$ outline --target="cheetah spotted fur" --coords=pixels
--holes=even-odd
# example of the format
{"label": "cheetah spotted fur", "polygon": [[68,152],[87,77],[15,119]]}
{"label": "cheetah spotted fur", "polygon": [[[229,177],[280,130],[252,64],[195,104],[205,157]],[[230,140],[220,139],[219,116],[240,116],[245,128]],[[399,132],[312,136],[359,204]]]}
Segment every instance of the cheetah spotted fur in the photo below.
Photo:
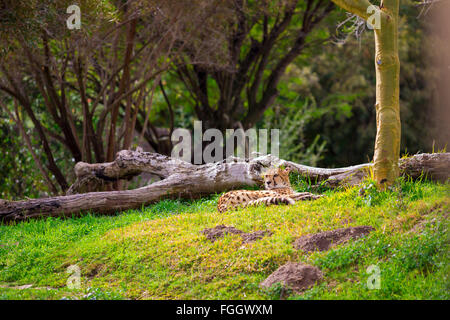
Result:
{"label": "cheetah spotted fur", "polygon": [[219,198],[218,205],[218,211],[222,213],[228,210],[240,207],[255,206],[264,204],[267,205],[273,205],[284,204],[291,205],[300,200],[314,200],[323,196],[317,195],[307,192],[298,193],[293,190],[290,184],[289,177],[290,169],[272,168],[267,171],[264,175],[264,185],[266,190],[253,191],[249,190],[238,190],[227,192]]}

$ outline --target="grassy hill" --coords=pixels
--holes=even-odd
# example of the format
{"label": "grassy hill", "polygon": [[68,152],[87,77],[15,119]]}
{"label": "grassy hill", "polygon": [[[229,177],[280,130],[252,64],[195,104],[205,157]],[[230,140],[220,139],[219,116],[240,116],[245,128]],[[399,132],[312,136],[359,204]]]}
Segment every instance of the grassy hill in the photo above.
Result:
{"label": "grassy hill", "polygon": [[[414,182],[402,180],[392,190],[377,192],[369,180],[364,184],[364,194],[360,196],[360,188],[333,190],[322,190],[327,197],[311,202],[302,202],[292,206],[257,207],[220,214],[216,210],[218,195],[195,201],[164,201],[148,207],[111,216],[86,215],[80,218],[35,220],[10,226],[0,226],[0,299],[255,299],[280,299],[281,288],[261,289],[258,284],[280,266],[289,261],[311,264],[323,270],[324,281],[300,295],[291,294],[288,299],[449,299],[448,213],[450,201],[448,184],[437,184],[425,181]],[[291,243],[301,235],[351,226],[372,225],[376,230],[366,237],[337,246],[325,252],[304,253],[295,249]],[[214,242],[209,241],[201,231],[220,224],[235,227],[243,231],[270,230],[274,234],[244,245],[239,235],[228,235]],[[366,272],[370,265],[377,265],[381,272],[381,289],[369,290],[366,283],[370,274]],[[77,264],[81,273],[81,288],[69,290],[67,267]],[[296,189],[300,191],[309,190],[309,184],[294,177]]]}

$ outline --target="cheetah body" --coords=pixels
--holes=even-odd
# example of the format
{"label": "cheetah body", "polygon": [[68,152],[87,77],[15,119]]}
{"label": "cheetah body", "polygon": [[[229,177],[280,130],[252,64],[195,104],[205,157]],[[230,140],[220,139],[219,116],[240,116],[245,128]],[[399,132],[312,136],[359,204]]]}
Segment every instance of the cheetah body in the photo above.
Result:
{"label": "cheetah body", "polygon": [[307,192],[297,193],[292,189],[289,180],[289,169],[278,169],[270,169],[264,176],[264,182],[266,190],[260,190],[256,191],[248,190],[238,190],[227,192],[219,198],[218,205],[218,211],[222,213],[228,210],[243,207],[259,205],[271,205],[286,204],[291,205],[296,202],[294,201],[316,199],[322,197]]}

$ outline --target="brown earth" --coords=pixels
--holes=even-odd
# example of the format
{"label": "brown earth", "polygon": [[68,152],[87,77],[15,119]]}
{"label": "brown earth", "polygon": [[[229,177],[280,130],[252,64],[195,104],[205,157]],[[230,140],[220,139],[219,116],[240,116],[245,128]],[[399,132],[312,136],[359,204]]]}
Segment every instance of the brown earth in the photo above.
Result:
{"label": "brown earth", "polygon": [[280,267],[262,282],[261,282],[260,286],[264,288],[269,288],[278,283],[280,283],[284,290],[292,290],[296,293],[300,293],[305,290],[311,287],[315,284],[319,282],[323,279],[323,275],[321,271],[316,267],[299,263],[288,262],[288,263]]}
{"label": "brown earth", "polygon": [[319,251],[325,251],[329,249],[334,245],[340,244],[348,241],[351,239],[356,239],[364,236],[375,230],[372,226],[358,226],[354,227],[344,228],[328,231],[318,233],[310,235],[306,235],[296,239],[294,243],[294,247],[299,250],[306,252]]}
{"label": "brown earth", "polygon": [[243,243],[247,243],[255,241],[261,239],[265,236],[271,236],[272,234],[272,232],[267,230],[260,230],[258,231],[257,231],[249,233],[244,233],[241,235],[243,239]]}
{"label": "brown earth", "polygon": [[213,228],[207,228],[201,231],[201,233],[205,234],[206,238],[213,242],[220,238],[224,237],[225,234],[239,234],[242,238],[244,244],[258,240],[262,238],[267,235],[269,236],[272,235],[272,232],[267,230],[261,230],[249,233],[246,233],[234,227],[222,225],[219,225]]}

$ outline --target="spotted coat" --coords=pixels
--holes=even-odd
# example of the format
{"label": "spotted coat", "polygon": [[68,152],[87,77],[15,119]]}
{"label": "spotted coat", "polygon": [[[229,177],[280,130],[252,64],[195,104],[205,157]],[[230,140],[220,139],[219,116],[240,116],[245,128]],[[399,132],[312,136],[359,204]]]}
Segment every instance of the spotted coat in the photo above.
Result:
{"label": "spotted coat", "polygon": [[312,200],[322,197],[319,195],[315,195],[307,192],[299,193],[295,192],[290,185],[289,176],[289,169],[274,168],[267,171],[264,175],[264,180],[265,190],[251,191],[253,190],[238,190],[227,192],[219,198],[218,205],[218,211],[222,213],[228,210],[243,207],[259,205],[273,205],[284,204],[291,205],[300,200]]}

